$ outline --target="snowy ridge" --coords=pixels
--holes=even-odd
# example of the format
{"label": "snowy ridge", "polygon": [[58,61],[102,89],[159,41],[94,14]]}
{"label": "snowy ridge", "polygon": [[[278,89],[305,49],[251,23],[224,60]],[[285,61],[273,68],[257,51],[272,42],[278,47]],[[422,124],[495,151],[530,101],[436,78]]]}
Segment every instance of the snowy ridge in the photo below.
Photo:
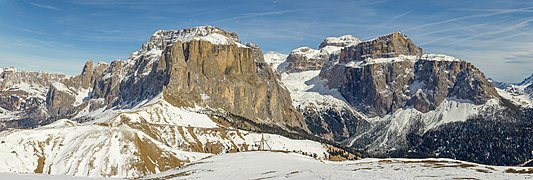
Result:
{"label": "snowy ridge", "polygon": [[318,56],[324,54],[324,52],[319,51],[321,50],[316,50],[309,47],[299,47],[301,48],[297,48],[292,51],[291,50],[291,54],[304,56],[305,57],[309,60],[318,58]]}
{"label": "snowy ridge", "polygon": [[49,86],[48,88],[47,82],[58,82],[66,77],[63,75],[50,73],[38,72],[33,72],[17,71],[17,69],[13,67],[8,68],[0,69],[0,91],[21,91],[26,92],[29,97],[36,97],[41,99],[45,99]]}
{"label": "snowy ridge", "polygon": [[139,107],[127,110],[98,110],[85,115],[95,115],[96,120],[83,123],[77,123],[67,119],[59,120],[49,125],[29,130],[14,129],[0,132],[0,172],[34,173],[33,172],[60,175],[100,177],[137,177],[148,174],[158,173],[179,166],[185,162],[193,162],[212,155],[223,153],[255,150],[259,149],[258,143],[263,137],[268,145],[268,149],[280,151],[291,151],[309,154],[316,154],[317,159],[326,159],[328,155],[328,147],[320,143],[307,140],[293,140],[279,135],[255,133],[223,126],[213,121],[209,116],[194,112],[190,109],[176,108],[159,97],[145,103]]}
{"label": "snowy ridge", "polygon": [[419,58],[421,59],[429,61],[462,61],[462,60],[455,58],[456,57],[440,54],[424,54]]}
{"label": "snowy ridge", "polygon": [[328,37],[320,44],[319,49],[326,51],[329,54],[338,54],[342,48],[350,46],[354,46],[360,43],[362,41],[358,39],[358,38],[351,35],[342,35],[344,36],[336,37]]}
{"label": "snowy ridge", "polygon": [[319,49],[315,49],[308,47],[301,47],[297,48],[292,51],[291,51],[290,55],[296,55],[303,56],[308,60],[322,59],[323,58],[328,56],[332,54],[336,54],[340,53],[340,50],[345,47],[350,46],[356,45],[361,42],[359,39],[351,35],[342,35],[344,36],[336,37],[328,37],[320,44]]}
{"label": "snowy ridge", "polygon": [[48,91],[48,87],[43,86],[38,84],[32,84],[24,82],[21,83],[17,84],[16,84],[7,89],[4,89],[5,92],[5,90],[14,91],[22,91],[27,92],[30,97],[36,97],[41,99],[45,99]]}
{"label": "snowy ridge", "polygon": [[358,39],[358,38],[351,35],[342,35],[344,36],[336,37],[328,37],[324,40],[323,44],[331,45],[346,46],[351,46],[356,45],[362,41]]}
{"label": "snowy ridge", "polygon": [[422,56],[408,55],[400,55],[396,57],[384,58],[377,58],[365,57],[363,61],[351,61],[343,65],[346,67],[357,68],[361,68],[362,66],[374,64],[389,63],[405,61],[409,61],[413,63],[420,61],[464,61],[454,57],[446,55],[440,54],[423,54]]}
{"label": "snowy ridge", "polygon": [[213,128],[218,127],[216,123],[211,120],[208,116],[204,114],[200,114],[183,109],[175,107],[165,101],[159,101],[155,103],[148,106],[139,108],[133,111],[127,112],[121,112],[118,116],[112,123],[123,123],[123,119],[125,118],[129,120],[129,123],[146,123],[156,125],[188,126],[192,127],[209,128]]}
{"label": "snowy ridge", "polygon": [[13,72],[13,73],[17,72],[17,69],[14,67],[5,67],[7,68],[3,68],[1,72],[0,70],[0,73],[5,72]]}
{"label": "snowy ridge", "polygon": [[225,32],[221,29],[213,26],[199,26],[197,27],[180,30],[160,30],[154,33],[151,38],[147,45],[151,48],[150,46],[155,46],[159,49],[161,49],[165,46],[170,46],[177,41],[181,41],[182,43],[187,42],[194,40],[206,41],[213,44],[217,44],[226,45],[235,43],[240,47],[247,47],[247,46],[240,44],[236,34],[229,37],[225,36]]}
{"label": "snowy ridge", "polygon": [[80,177],[76,177],[64,175],[57,175],[37,174],[29,174],[11,173],[0,173],[0,176],[6,179],[17,180],[77,180],[84,179],[88,180],[103,179],[105,178],[92,178],[86,177],[88,178]]}
{"label": "snowy ridge", "polygon": [[525,107],[533,107],[533,75],[524,79],[522,82],[518,83],[507,83],[493,82],[493,84],[498,83],[501,85],[499,86],[495,86],[500,96],[502,96],[502,97],[510,100],[516,104]]}
{"label": "snowy ridge", "polygon": [[533,96],[529,94],[524,93],[524,91],[519,90],[523,87],[518,86],[518,87],[511,85],[511,86],[505,89],[496,88],[496,91],[497,89],[499,95],[506,99],[510,100],[517,105],[519,105],[525,107],[533,107]]}
{"label": "snowy ridge", "polygon": [[283,54],[276,52],[272,51],[268,51],[270,52],[264,53],[264,58],[265,62],[271,66],[273,70],[280,72],[284,70],[282,69],[285,69],[287,65],[287,63],[284,63],[288,55],[287,54]]}
{"label": "snowy ridge", "polygon": [[376,64],[385,63],[390,63],[404,61],[410,61],[414,63],[419,58],[416,56],[412,56],[402,55],[397,56],[399,57],[385,58],[365,58],[364,61],[351,61],[343,65],[346,67],[355,68],[360,68],[366,65]]}
{"label": "snowy ridge", "polygon": [[527,170],[527,168],[506,167],[488,166],[467,162],[448,159],[365,159],[353,161],[337,162],[321,162],[309,157],[291,153],[257,152],[246,152],[242,153],[228,154],[218,156],[214,156],[189,165],[183,168],[169,171],[154,175],[147,176],[146,178],[177,179],[414,179],[518,179],[531,177],[530,175],[514,173],[506,173],[509,169],[520,170]]}
{"label": "snowy ridge", "polygon": [[49,91],[50,85],[53,83],[57,83],[68,78],[67,76],[59,74],[39,72],[34,72],[18,71],[13,67],[5,68],[0,71],[0,96],[2,99],[2,107],[0,111],[0,130],[1,130],[7,127],[5,121],[15,120],[24,118],[28,118],[28,116],[36,116],[39,118],[43,116],[47,116],[47,108],[44,107],[45,101]]}
{"label": "snowy ridge", "polygon": [[139,135],[134,131],[117,128],[108,128],[101,126],[61,126],[57,124],[53,124],[50,126],[46,126],[33,130],[21,130],[3,131],[0,135],[7,142],[2,145],[0,164],[1,164],[0,172],[13,172],[24,173],[41,172],[49,174],[62,175],[85,176],[102,176],[106,174],[122,177],[135,176],[142,175],[125,162],[135,162],[138,157],[133,154],[139,150],[139,146],[135,145],[135,138],[140,138],[145,139],[147,135]]}

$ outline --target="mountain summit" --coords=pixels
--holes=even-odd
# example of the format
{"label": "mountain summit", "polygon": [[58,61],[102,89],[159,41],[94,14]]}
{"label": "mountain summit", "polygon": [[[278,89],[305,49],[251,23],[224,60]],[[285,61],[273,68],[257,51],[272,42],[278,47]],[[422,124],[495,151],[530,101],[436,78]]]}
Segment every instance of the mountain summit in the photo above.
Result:
{"label": "mountain summit", "polygon": [[418,47],[405,35],[397,32],[383,36],[342,49],[337,64],[331,64],[321,73],[321,77],[328,80],[328,86],[339,90],[351,105],[355,107],[360,107],[360,110],[370,115],[378,115],[383,116],[404,107],[411,106],[420,111],[427,112],[436,108],[446,99],[458,99],[470,101],[476,104],[482,104],[493,98],[500,98],[496,91],[481,72],[471,64],[445,55],[422,54],[422,49]]}

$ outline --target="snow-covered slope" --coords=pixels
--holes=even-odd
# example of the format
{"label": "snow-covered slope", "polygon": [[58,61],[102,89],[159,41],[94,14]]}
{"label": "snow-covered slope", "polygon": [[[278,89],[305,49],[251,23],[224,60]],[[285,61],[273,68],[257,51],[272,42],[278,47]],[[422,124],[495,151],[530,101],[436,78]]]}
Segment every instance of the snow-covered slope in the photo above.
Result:
{"label": "snow-covered slope", "polygon": [[0,132],[0,172],[33,173],[41,173],[57,175],[85,176],[96,177],[137,177],[149,174],[158,173],[181,165],[186,162],[194,162],[202,158],[222,153],[258,150],[261,139],[267,141],[264,149],[277,151],[298,152],[303,154],[314,155],[318,159],[326,159],[330,157],[329,152],[333,147],[309,140],[293,140],[279,135],[255,133],[224,126],[221,120],[199,113],[200,109],[186,109],[174,107],[159,96],[135,108],[124,110],[109,110],[93,114],[86,114],[85,118],[93,116],[95,120],[79,124],[70,120],[64,119],[39,128],[26,130],[13,129]]}
{"label": "snow-covered slope", "polygon": [[365,159],[354,161],[337,162],[319,161],[307,156],[290,153],[258,152],[246,152],[244,153],[227,154],[208,158],[187,165],[183,168],[169,171],[146,177],[147,178],[176,179],[306,179],[304,180],[313,179],[525,179],[532,177],[528,174],[511,173],[514,171],[533,171],[533,169],[509,167],[488,166],[466,162],[448,159]]}
{"label": "snow-covered slope", "polygon": [[[316,70],[315,71],[287,72],[281,74],[281,80],[291,94],[292,103],[304,116],[307,123],[315,128],[310,128],[312,132],[324,138],[332,140],[341,140],[347,138],[359,128],[354,122],[358,119],[364,119],[364,116],[353,109],[336,89],[331,89],[326,86],[325,80],[320,78],[319,75],[320,71]],[[336,119],[334,123],[328,120],[333,118]]]}
{"label": "snow-covered slope", "polygon": [[284,63],[288,55],[272,51],[268,51],[270,52],[264,53],[264,58],[265,62],[269,64],[275,72],[276,71],[283,72],[287,65],[287,63]]}
{"label": "snow-covered slope", "polygon": [[493,81],[492,83],[494,84],[497,89],[499,94],[503,97],[510,100],[516,104],[525,107],[533,107],[533,75],[520,82],[521,83],[505,83],[497,82]]}
{"label": "snow-covered slope", "polygon": [[323,79],[318,76],[321,71],[303,71],[305,72],[291,73],[285,73],[281,74],[281,79],[284,84],[291,93],[291,97],[293,101],[294,107],[302,106],[306,106],[312,104],[320,108],[331,107],[346,107],[348,106],[342,96],[337,90],[333,89],[329,89],[325,84]]}
{"label": "snow-covered slope", "polygon": [[12,173],[0,173],[0,177],[11,180],[76,180],[74,179],[81,180],[92,180],[105,179],[103,178],[99,178],[81,177],[77,177],[62,175],[56,175],[36,174],[30,174]]}
{"label": "snow-covered slope", "polygon": [[[379,86],[384,87],[376,91],[378,97],[392,97],[391,92],[407,88],[408,94],[423,94],[419,97],[427,98],[423,93],[441,90],[435,88],[431,89],[428,84],[434,83],[419,82],[440,71],[448,72],[461,70],[448,68],[452,62],[456,66],[465,62],[454,57],[441,54],[413,54],[407,55],[392,53],[377,56],[369,50],[362,48],[368,54],[360,59],[349,59],[339,62],[342,55],[335,55],[336,50],[327,61],[325,66],[320,70],[306,70],[302,68],[297,71],[281,72],[281,80],[290,92],[293,104],[305,117],[307,122],[312,125],[311,131],[325,138],[343,142],[347,146],[354,147],[369,151],[376,151],[387,152],[408,146],[407,135],[412,134],[423,134],[449,123],[462,122],[474,117],[486,111],[495,111],[501,109],[498,98],[489,99],[486,103],[477,104],[471,101],[452,97],[446,97],[432,109],[426,111],[417,109],[411,105],[399,108],[382,116],[375,116],[367,114],[358,107],[353,107],[339,91],[328,86],[328,80],[322,78],[322,73],[328,73],[333,66],[342,66],[348,69],[365,69],[360,73],[348,74],[349,70],[344,71],[332,72],[330,80],[335,81],[342,81],[341,76],[347,76],[346,81],[354,81],[360,79],[369,79],[376,78],[375,82],[362,82],[357,86],[364,86],[366,91],[371,91]],[[294,50],[290,55],[298,55],[309,59],[318,57],[324,50],[317,50],[303,47]],[[397,83],[407,81],[416,69],[422,69],[422,67],[436,67],[428,71],[418,72],[421,76],[410,84],[400,87],[394,87]],[[360,43],[366,43],[387,41],[387,38],[379,38],[368,41],[355,41],[347,48],[353,48]],[[335,39],[330,38],[321,43],[321,48],[327,47],[325,42],[330,42]],[[365,99],[366,106],[379,99]],[[454,75],[451,81],[442,84],[451,84],[457,82]],[[373,75],[371,77],[361,77],[363,72]],[[398,32],[389,36],[402,37]],[[390,84],[386,84],[386,80],[395,81]],[[443,87],[442,91],[447,91],[450,87]],[[447,76],[437,76],[441,80]],[[432,100],[425,99],[429,105]],[[377,45],[371,47],[380,49]],[[403,49],[403,45],[396,48]],[[343,47],[337,47],[339,51]],[[365,92],[353,92],[356,94]],[[483,78],[481,74],[478,78]],[[383,102],[381,106],[386,106]],[[457,77],[458,80],[463,77]]]}
{"label": "snow-covered slope", "polygon": [[[470,118],[472,118],[481,113],[488,110],[500,109],[499,101],[495,99],[491,100],[485,104],[481,105],[477,105],[467,102],[463,102],[453,99],[447,99],[439,106],[434,110],[423,113],[413,108],[409,108],[398,110],[391,114],[384,117],[380,117],[368,118],[367,120],[372,123],[372,127],[363,133],[353,135],[353,137],[346,141],[348,146],[354,146],[360,148],[366,149],[371,153],[379,154],[380,152],[393,151],[400,147],[406,147],[408,143],[407,136],[411,133],[416,133],[423,134],[430,130],[435,129],[445,124],[449,123],[465,121]],[[367,142],[372,141],[372,143]]]}
{"label": "snow-covered slope", "polygon": [[351,61],[344,64],[344,66],[349,67],[357,68],[361,68],[362,66],[374,64],[385,64],[389,63],[405,61],[409,61],[413,63],[420,60],[421,61],[463,61],[451,56],[439,54],[424,54],[420,56],[410,55],[398,55],[397,57],[383,58],[372,58],[370,57],[366,58],[362,61]]}
{"label": "snow-covered slope", "polygon": [[[326,84],[327,80],[321,79],[319,76],[320,71],[302,71],[304,72],[286,73],[281,73],[281,80],[290,92],[294,106],[305,114],[305,110],[311,109],[331,114],[333,109],[346,113],[351,113],[359,119],[345,119],[339,118],[339,122],[362,120],[372,125],[361,131],[348,133],[353,136],[345,141],[347,146],[354,146],[362,148],[359,144],[366,144],[365,148],[383,150],[406,145],[406,135],[415,130],[416,132],[423,133],[448,123],[464,121],[477,115],[487,110],[492,110],[501,108],[498,100],[494,99],[482,105],[475,105],[470,102],[451,98],[447,99],[434,110],[427,112],[421,112],[413,108],[406,108],[398,110],[393,113],[383,117],[376,117],[370,118],[359,112],[348,104],[342,95],[335,89],[328,88]],[[415,61],[415,56],[404,60]],[[387,62],[376,62],[374,59],[367,62],[383,63]],[[435,57],[432,55],[426,55],[423,57]],[[447,56],[438,56],[438,60]],[[370,140],[373,143],[367,144]],[[379,61],[387,61],[385,60],[376,60]]]}

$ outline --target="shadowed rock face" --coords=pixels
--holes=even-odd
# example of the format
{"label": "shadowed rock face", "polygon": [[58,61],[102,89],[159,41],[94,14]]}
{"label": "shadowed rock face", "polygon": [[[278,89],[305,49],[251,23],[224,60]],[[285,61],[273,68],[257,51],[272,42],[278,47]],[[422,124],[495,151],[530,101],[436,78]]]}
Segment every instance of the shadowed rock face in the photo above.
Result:
{"label": "shadowed rock face", "polygon": [[528,84],[530,84],[524,88],[524,92],[528,94],[529,94],[530,97],[533,98],[533,75],[529,76],[529,77],[525,79],[520,83],[519,84],[524,86]]}
{"label": "shadowed rock face", "polygon": [[[339,57],[338,64],[332,63],[321,72],[321,77],[328,80],[328,87],[337,88],[350,104],[371,116],[383,116],[401,108],[411,106],[422,112],[433,110],[444,100],[448,98],[463,100],[478,104],[484,104],[487,100],[500,97],[491,84],[480,71],[468,62],[456,60],[452,61],[446,60],[437,60],[421,56],[422,50],[414,45],[407,37],[398,32],[372,40],[360,43],[356,46],[348,47],[342,50]],[[350,66],[345,64],[350,62],[360,66]],[[378,58],[387,58],[385,62],[380,62]],[[410,56],[406,59],[398,56],[400,55]]]}
{"label": "shadowed rock face", "polygon": [[529,94],[530,97],[533,97],[533,84],[531,85],[529,85],[529,86],[525,88],[525,92]]}

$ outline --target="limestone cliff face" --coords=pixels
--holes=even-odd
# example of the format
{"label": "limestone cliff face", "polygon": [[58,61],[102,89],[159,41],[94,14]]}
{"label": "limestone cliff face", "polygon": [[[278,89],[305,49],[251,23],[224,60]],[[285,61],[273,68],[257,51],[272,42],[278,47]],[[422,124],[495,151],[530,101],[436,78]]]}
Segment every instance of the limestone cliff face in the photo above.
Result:
{"label": "limestone cliff face", "polygon": [[0,108],[14,113],[15,119],[29,118],[42,119],[46,118],[48,115],[45,105],[45,100],[49,86],[53,83],[59,81],[65,77],[64,75],[38,72],[30,72],[18,71],[14,68],[7,68],[3,69],[0,69]]}
{"label": "limestone cliff face", "polygon": [[476,104],[482,104],[493,98],[500,98],[492,85],[478,69],[468,62],[458,60],[454,58],[442,55],[422,55],[422,50],[414,45],[407,37],[398,32],[372,40],[360,43],[356,46],[348,47],[342,50],[336,63],[328,63],[321,73],[322,78],[328,79],[328,86],[338,89],[352,106],[371,116],[383,116],[401,108],[411,106],[420,111],[427,112],[436,108],[446,98],[469,101]]}
{"label": "limestone cliff face", "polygon": [[340,52],[340,63],[346,63],[350,61],[361,61],[367,58],[383,58],[396,57],[399,55],[422,55],[422,49],[417,47],[411,40],[401,33],[396,32],[388,35],[382,36],[372,40],[362,42],[357,44],[358,45],[348,47]]}
{"label": "limestone cliff face", "polygon": [[227,112],[236,115],[261,123],[266,123],[284,127],[296,127],[306,130],[302,117],[291,104],[289,93],[279,83],[275,74],[264,61],[261,51],[256,46],[240,47],[236,44],[224,45],[219,45],[203,41],[191,41],[187,43],[176,43],[168,49],[168,54],[160,62],[169,68],[169,80],[164,89],[165,97],[170,99],[177,105],[193,106],[198,105],[205,107],[222,109]]}
{"label": "limestone cliff face", "polygon": [[79,79],[80,85],[81,87],[86,89],[91,87],[91,86],[93,83],[93,75],[94,73],[95,75],[93,62],[89,60],[89,61],[86,62],[82,70],[82,72]]}
{"label": "limestone cliff face", "polygon": [[123,66],[123,61],[113,61],[105,71],[104,70],[103,76],[97,77],[98,80],[94,82],[92,93],[92,98],[94,99],[103,98],[106,105],[107,104],[111,104],[115,102],[119,96],[120,90],[119,86],[122,80],[121,75],[122,70]]}
{"label": "limestone cliff face", "polygon": [[60,118],[70,114],[72,114],[73,109],[73,105],[75,101],[75,96],[67,91],[61,89],[53,85],[51,85],[47,95],[46,101],[46,105],[48,108],[49,114],[52,116]]}
{"label": "limestone cliff face", "polygon": [[[81,75],[64,80],[62,84],[72,91],[79,89],[90,89],[90,96],[83,103],[89,104],[93,109],[101,107],[129,108],[145,100],[149,100],[162,93],[166,99],[176,106],[191,107],[200,107],[249,119],[256,122],[287,128],[295,128],[307,131],[307,127],[300,113],[292,106],[289,93],[278,81],[277,76],[265,62],[261,50],[255,45],[244,45],[239,43],[237,35],[212,26],[207,26],[174,31],[157,31],[148,42],[142,46],[141,50],[133,53],[129,60],[123,61],[113,61],[110,65],[100,64],[95,67],[92,62],[87,62],[82,71]],[[75,94],[51,88],[47,99],[50,111],[59,116],[74,113],[81,108],[73,107]],[[95,105],[90,100],[100,99],[104,103]],[[66,107],[71,107],[68,112]]]}
{"label": "limestone cliff face", "polygon": [[[41,119],[55,119],[72,117],[82,110],[86,109],[90,111],[100,108],[130,108],[155,97],[161,94],[175,106],[190,107],[199,107],[222,114],[227,114],[248,119],[257,123],[261,123],[293,130],[297,129],[308,131],[302,116],[292,105],[289,93],[280,83],[277,76],[264,60],[261,50],[255,44],[244,45],[239,42],[237,35],[212,26],[199,27],[173,31],[157,31],[139,51],[134,52],[128,60],[94,64],[91,60],[85,64],[80,75],[71,77],[58,77],[49,83],[44,76],[42,99],[39,105],[48,114]],[[5,97],[0,104],[7,108],[22,107],[20,98]],[[4,71],[6,79],[11,78],[10,71]]]}

